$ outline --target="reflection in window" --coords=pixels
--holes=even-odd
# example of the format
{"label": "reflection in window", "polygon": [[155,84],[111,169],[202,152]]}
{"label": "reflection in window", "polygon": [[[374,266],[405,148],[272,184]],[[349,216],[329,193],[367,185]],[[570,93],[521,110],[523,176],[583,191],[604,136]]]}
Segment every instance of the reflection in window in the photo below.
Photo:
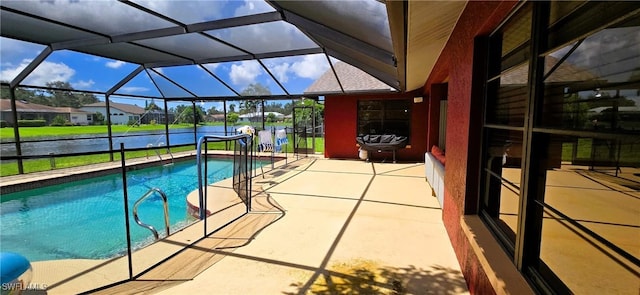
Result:
{"label": "reflection in window", "polygon": [[358,103],[358,135],[375,134],[392,134],[410,137],[411,121],[411,100],[360,100]]}
{"label": "reflection in window", "polygon": [[640,79],[637,69],[640,59],[640,28],[623,24],[619,27],[612,27],[565,47],[555,50],[546,56],[544,110],[542,114],[542,126],[547,127],[556,127],[566,129],[599,130],[609,130],[636,133],[640,133],[640,90],[637,83]]}
{"label": "reflection in window", "polygon": [[[640,157],[640,29],[637,6],[628,6],[636,14],[624,19],[628,9],[591,18],[584,15],[602,15],[601,4],[593,2],[579,3],[563,3],[554,0],[550,3],[529,2],[540,14],[549,13],[553,29],[547,30],[546,16],[532,21],[527,4],[490,37],[488,73],[481,177],[480,214],[507,250],[520,264],[521,271],[538,287],[560,294],[637,294],[640,274]],[[549,38],[537,48],[528,49],[527,28]],[[561,25],[578,21],[592,34],[577,33],[575,27]],[[540,52],[544,63],[533,63],[535,57],[526,55]],[[536,85],[529,72],[542,76],[541,83]],[[545,44],[563,44],[553,48],[544,48]],[[531,111],[530,120],[524,120],[526,111]],[[530,64],[538,67],[529,69]]]}
{"label": "reflection in window", "polygon": [[526,100],[528,88],[526,83],[528,78],[528,62],[502,74],[500,78],[489,82],[488,87],[490,96],[487,101],[487,114],[486,119],[487,123],[521,127],[524,123],[525,112],[526,108]]}
{"label": "reflection in window", "polygon": [[522,132],[518,132],[502,130],[490,129],[487,132],[487,141],[488,147],[484,156],[484,164],[486,168],[483,172],[483,184],[485,188],[485,193],[482,199],[482,207],[487,217],[494,220],[496,225],[502,234],[501,236],[507,238],[506,242],[512,246],[515,242],[515,236],[517,226],[518,210],[520,195],[521,162],[522,154]]}
{"label": "reflection in window", "polygon": [[[616,139],[586,138],[567,136],[552,136],[546,155],[561,154],[562,164],[558,167],[552,165],[552,161],[546,161],[546,167],[541,168],[546,175],[544,200],[536,203],[544,208],[540,256],[542,268],[548,268],[565,283],[570,290],[577,294],[617,294],[637,292],[639,267],[631,261],[640,258],[640,218],[640,169],[634,167],[640,166],[640,145],[631,138],[623,137]],[[611,245],[604,245],[603,240]]]}

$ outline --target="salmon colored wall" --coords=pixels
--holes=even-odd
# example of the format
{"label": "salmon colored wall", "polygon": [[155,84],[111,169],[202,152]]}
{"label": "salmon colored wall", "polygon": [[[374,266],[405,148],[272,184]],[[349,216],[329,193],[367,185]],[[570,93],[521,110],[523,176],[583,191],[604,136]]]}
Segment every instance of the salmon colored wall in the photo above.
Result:
{"label": "salmon colored wall", "polygon": [[441,100],[447,98],[447,84],[431,84],[431,90],[428,102],[428,116],[429,116],[427,132],[428,132],[427,142],[426,144],[430,151],[434,145],[438,145],[439,141],[439,136],[440,106]]}
{"label": "salmon colored wall", "polygon": [[[413,100],[414,95],[410,94],[395,95],[355,95],[329,96],[325,97],[325,157],[330,158],[350,158],[354,159],[358,158],[358,148],[355,141],[357,129],[357,104],[358,100],[400,99],[409,99]],[[426,152],[427,116],[428,106],[425,98],[422,103],[413,103],[411,112],[412,118],[412,126],[410,143],[411,147],[400,150],[396,152],[396,158],[400,161],[424,161],[424,153]],[[391,153],[370,153],[370,158],[374,161],[386,158],[391,160]]]}
{"label": "salmon colored wall", "polygon": [[[445,187],[443,213],[443,220],[462,270],[472,294],[491,294],[495,293],[478,259],[460,225],[460,218],[465,212],[465,202],[475,202],[478,191],[477,183],[471,182],[477,173],[475,169],[478,156],[477,128],[481,122],[471,122],[470,118],[480,116],[471,116],[471,112],[482,111],[476,107],[481,96],[474,97],[472,90],[474,39],[478,36],[488,36],[518,3],[511,1],[469,1],[454,30],[445,48],[439,58],[424,88],[427,91],[431,90],[433,85],[448,82],[448,104],[446,138],[446,152]],[[437,124],[428,128],[437,128]]]}

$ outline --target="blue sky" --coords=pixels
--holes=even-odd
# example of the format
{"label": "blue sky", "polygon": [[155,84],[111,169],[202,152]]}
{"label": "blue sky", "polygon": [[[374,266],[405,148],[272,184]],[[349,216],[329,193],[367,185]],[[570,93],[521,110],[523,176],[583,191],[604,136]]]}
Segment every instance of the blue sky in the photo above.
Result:
{"label": "blue sky", "polygon": [[[44,86],[47,82],[58,81],[68,82],[77,90],[106,91],[133,71],[139,65],[76,52],[69,50],[55,51],[24,80],[22,85]],[[285,22],[271,22],[264,24],[218,30],[206,32],[234,45],[249,49],[255,53],[278,50],[316,48],[315,44],[293,26]],[[263,1],[206,1],[207,9],[200,9],[204,2],[196,1],[133,1],[148,8],[162,13],[187,24],[271,11],[274,9]],[[261,60],[278,81],[292,94],[300,94],[319,77],[330,68],[326,56],[319,54],[312,55],[267,59]],[[278,84],[262,67],[256,60],[208,64],[205,67],[240,93],[249,84],[259,83],[269,88],[272,94],[286,94]],[[234,94],[204,70],[194,65],[176,67],[154,68],[158,72],[179,83],[198,96],[230,96]],[[41,45],[0,37],[0,80],[9,81],[16,77],[45,47]],[[123,3],[99,1],[79,1],[71,2],[81,8],[82,15],[74,15],[68,18],[69,23],[83,22],[83,18],[90,17],[105,19],[105,30],[116,30],[110,26],[123,18],[133,18],[133,12],[129,15],[118,10],[119,15],[104,15],[105,11],[104,6],[121,5]],[[127,94],[157,97],[161,95],[148,76],[144,71],[118,90],[116,94]],[[72,5],[67,1],[54,0],[45,2],[39,2],[34,9],[48,17],[54,19],[65,13],[65,5]],[[167,97],[185,96],[189,94],[172,85],[159,75],[151,73]],[[268,42],[272,48],[252,48],[255,38],[271,39],[277,42]],[[139,42],[154,42],[159,40],[150,39]],[[139,105],[145,103],[138,100],[131,100]],[[132,103],[122,99],[121,102]],[[34,1],[26,1],[34,5]],[[20,3],[15,5],[29,5]],[[332,58],[332,62],[339,61]]]}

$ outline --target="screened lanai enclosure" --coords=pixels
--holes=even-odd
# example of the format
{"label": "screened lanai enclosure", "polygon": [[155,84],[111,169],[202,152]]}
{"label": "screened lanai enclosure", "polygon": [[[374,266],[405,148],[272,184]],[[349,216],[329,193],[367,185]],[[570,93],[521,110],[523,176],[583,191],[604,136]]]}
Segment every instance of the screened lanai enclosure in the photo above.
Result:
{"label": "screened lanai enclosure", "polygon": [[[405,83],[394,52],[387,6],[383,1],[364,0],[343,2],[325,1],[4,1],[0,2],[1,48],[1,72],[2,176],[115,160],[122,142],[128,157],[158,157],[166,160],[175,152],[195,149],[198,138],[206,134],[235,135],[238,127],[249,125],[259,130],[285,129],[291,138],[290,153],[297,146],[306,152],[321,152],[323,141],[322,103],[324,95],[402,91]],[[352,79],[354,71],[377,82],[361,84]],[[216,144],[210,148],[230,150],[229,145]],[[294,117],[305,126],[294,126]]]}
{"label": "screened lanai enclosure", "polygon": [[[403,66],[394,53],[387,3],[375,0],[339,1],[21,1],[0,1],[0,115],[2,195],[2,251],[19,253],[31,261],[35,274],[31,285],[64,293],[80,293],[140,277],[194,243],[270,203],[252,189],[252,179],[263,179],[268,166],[274,167],[274,155],[291,160],[322,151],[324,140],[323,102],[325,95],[402,92],[405,87]],[[201,271],[187,260],[187,266],[175,268],[184,271]],[[38,178],[37,185],[10,183]],[[396,11],[403,13],[403,4],[393,4]],[[354,74],[369,81],[354,80]]]}

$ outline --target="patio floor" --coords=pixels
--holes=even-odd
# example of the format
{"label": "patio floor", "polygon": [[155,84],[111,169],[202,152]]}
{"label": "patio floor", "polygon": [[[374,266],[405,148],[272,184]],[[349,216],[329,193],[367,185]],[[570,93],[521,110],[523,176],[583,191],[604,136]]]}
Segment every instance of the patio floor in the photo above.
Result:
{"label": "patio floor", "polygon": [[[424,163],[368,163],[363,161],[337,160],[312,157],[289,162],[254,178],[252,211],[221,230],[188,247],[192,239],[179,236],[163,240],[144,250],[156,257],[165,248],[187,247],[176,255],[139,275],[136,279],[91,292],[100,294],[469,294],[467,287],[443,224],[441,209],[424,177]],[[35,279],[46,278],[47,289],[32,294],[61,294],[83,292],[89,285],[100,286],[113,282],[126,275],[126,260],[121,259],[90,267],[79,276],[62,272],[59,263],[78,264],[74,260],[44,262],[34,266]],[[183,232],[196,231],[201,235],[200,227],[196,225]],[[147,256],[140,250],[139,257]]]}
{"label": "patio floor", "polygon": [[367,163],[362,161],[332,160],[311,158],[298,161],[267,173],[267,178],[256,177],[254,187],[254,204],[252,212],[224,229],[202,240],[133,281],[111,287],[97,292],[105,294],[312,294],[467,294],[468,290],[441,220],[441,210],[424,177],[424,164]]}

